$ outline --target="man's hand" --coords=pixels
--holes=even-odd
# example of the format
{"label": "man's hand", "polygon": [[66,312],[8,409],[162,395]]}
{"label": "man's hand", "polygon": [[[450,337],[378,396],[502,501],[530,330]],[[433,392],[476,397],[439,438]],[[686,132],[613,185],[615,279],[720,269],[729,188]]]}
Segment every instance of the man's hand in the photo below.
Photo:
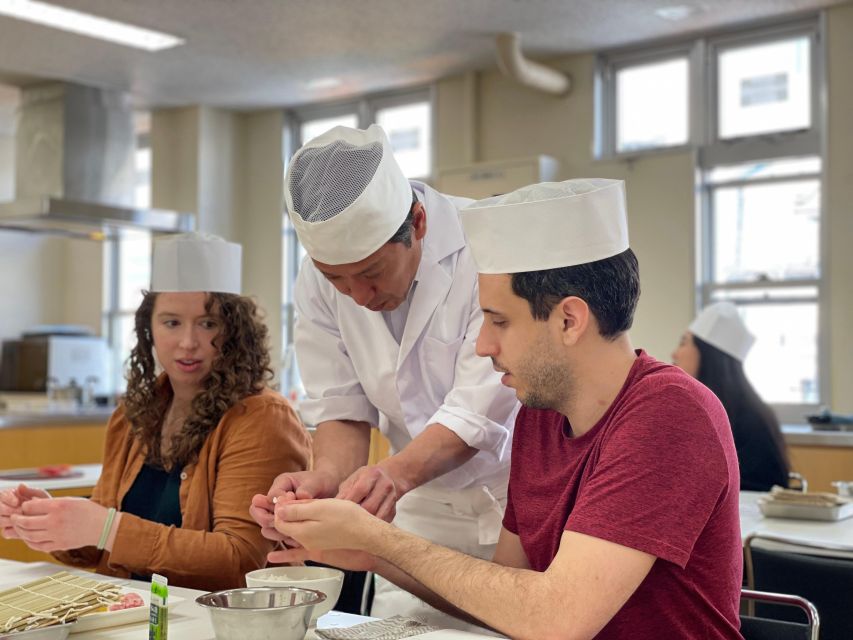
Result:
{"label": "man's hand", "polygon": [[283,542],[291,546],[294,542],[288,539],[277,531],[274,526],[274,507],[276,502],[285,502],[299,499],[328,498],[335,496],[338,489],[336,480],[332,474],[319,471],[302,471],[298,472],[280,474],[274,481],[267,495],[255,495],[252,499],[249,512],[252,517],[261,527],[262,535],[270,540]]}
{"label": "man's hand", "polygon": [[310,551],[303,548],[294,548],[270,552],[267,557],[270,563],[292,563],[300,564],[308,560],[350,571],[374,571],[376,560],[374,556],[363,551],[345,550]]}
{"label": "man's hand", "polygon": [[353,502],[335,499],[296,501],[277,504],[275,510],[275,527],[280,533],[297,541],[301,546],[310,551],[320,551],[346,549],[364,551],[372,547],[371,540],[389,525],[375,517]]}
{"label": "man's hand", "polygon": [[363,466],[350,475],[340,486],[336,498],[353,502],[375,516],[388,522],[392,521],[396,512],[396,502],[407,490],[401,481],[393,477],[387,468],[380,463],[376,465]]}

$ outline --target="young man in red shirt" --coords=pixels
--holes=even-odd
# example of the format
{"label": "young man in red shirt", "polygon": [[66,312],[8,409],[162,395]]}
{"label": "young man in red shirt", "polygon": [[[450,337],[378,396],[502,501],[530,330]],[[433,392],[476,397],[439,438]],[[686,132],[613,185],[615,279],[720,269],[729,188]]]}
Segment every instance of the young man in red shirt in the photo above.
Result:
{"label": "young man in red shirt", "polygon": [[471,558],[396,529],[349,503],[330,499],[277,506],[277,528],[304,547],[271,554],[271,560],[312,559],[353,568],[374,570],[438,607],[516,638],[629,638],[636,640],[667,638],[740,638],[738,608],[742,569],[738,501],[739,477],[737,459],[725,411],[712,393],[680,370],[633,348],[628,335],[639,294],[637,259],[629,248],[623,182],[592,179],[534,185],[471,205],[461,216],[479,270],[480,302],[485,318],[477,344],[478,354],[489,358],[524,405],[517,418],[504,527],[492,562]]}

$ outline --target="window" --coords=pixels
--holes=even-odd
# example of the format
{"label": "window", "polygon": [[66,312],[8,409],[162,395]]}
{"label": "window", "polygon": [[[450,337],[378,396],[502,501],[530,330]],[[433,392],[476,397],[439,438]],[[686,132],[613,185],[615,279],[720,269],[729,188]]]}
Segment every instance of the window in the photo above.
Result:
{"label": "window", "polygon": [[665,47],[599,55],[596,77],[596,156],[605,158],[679,147],[694,150],[697,161],[698,216],[697,253],[697,312],[710,303],[725,299],[734,302],[757,340],[745,363],[746,373],[764,400],[773,404],[781,420],[799,420],[826,397],[823,369],[827,354],[819,337],[825,329],[822,209],[823,165],[821,138],[824,119],[819,98],[824,88],[820,25],[815,17],[784,24],[717,35]]}
{"label": "window", "polygon": [[376,122],[386,131],[396,159],[405,175],[411,178],[425,178],[431,174],[431,110],[428,102],[418,102],[412,104],[408,104],[380,109],[376,112]]}
{"label": "window", "polygon": [[[407,178],[429,181],[432,171],[432,101],[429,89],[399,94],[366,97],[349,103],[299,108],[287,113],[290,124],[285,136],[285,169],[291,155],[305,142],[338,125],[361,128],[377,123],[386,131],[396,159]],[[282,228],[283,255],[282,276],[282,332],[284,349],[281,376],[282,390],[291,397],[299,396],[302,392],[301,382],[293,354],[293,335],[294,319],[293,290],[298,270],[305,253],[299,242],[289,218],[285,213]]]}
{"label": "window", "polygon": [[302,143],[306,142],[336,126],[357,127],[358,119],[356,113],[351,113],[338,116],[320,118],[300,123],[300,139]]}
{"label": "window", "polygon": [[645,149],[683,145],[688,142],[688,62],[685,56],[666,61],[625,67],[616,72],[617,152],[628,152]]}
{"label": "window", "polygon": [[734,301],[757,341],[745,362],[746,373],[764,400],[774,405],[781,419],[802,421],[802,414],[825,398],[820,365],[825,360],[820,341],[822,310],[822,206],[823,166],[820,137],[823,118],[815,106],[823,77],[817,64],[819,35],[817,23],[809,22],[708,40],[705,111],[708,115],[708,140],[699,149],[700,188],[702,195],[699,285],[701,306],[720,300]]}
{"label": "window", "polygon": [[[150,232],[142,230],[123,230],[117,236],[109,241],[108,254],[108,280],[110,284],[105,315],[105,335],[109,336],[112,359],[112,386],[118,394],[125,390],[124,366],[135,343],[134,324],[135,312],[142,299],[142,291],[150,287],[151,265],[151,246],[152,240]],[[139,208],[149,208],[151,203],[151,159],[150,136],[150,112],[139,112],[134,117],[136,134],[134,205]]]}
{"label": "window", "polygon": [[[758,340],[745,362],[746,373],[764,400],[776,404],[818,404],[820,400],[818,331],[820,288],[820,158],[810,158],[799,161],[762,162],[740,166],[716,168],[705,177],[705,188],[707,193],[706,238],[708,256],[703,291],[704,302],[728,300],[738,305],[744,321]],[[802,173],[789,173],[798,167]]]}
{"label": "window", "polygon": [[596,143],[596,156],[608,156],[683,146],[690,142],[690,47],[681,47],[648,52],[600,56],[597,78],[599,110],[599,124]]}
{"label": "window", "polygon": [[719,115],[718,132],[720,139],[724,139],[809,128],[811,124],[811,92],[810,41],[808,37],[802,36],[762,44],[720,48],[717,55],[719,95],[717,108]]}

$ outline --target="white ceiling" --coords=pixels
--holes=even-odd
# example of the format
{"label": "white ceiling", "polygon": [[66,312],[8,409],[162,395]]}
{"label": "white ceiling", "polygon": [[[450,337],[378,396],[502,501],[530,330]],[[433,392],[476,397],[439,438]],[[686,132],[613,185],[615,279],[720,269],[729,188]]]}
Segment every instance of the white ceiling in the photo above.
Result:
{"label": "white ceiling", "polygon": [[[783,16],[840,3],[834,0],[527,0],[50,0],[57,4],[179,35],[187,40],[187,45],[156,53],[149,53],[0,16],[0,80],[19,85],[31,78],[52,78],[131,91],[141,106],[204,104],[240,108],[288,106],[425,83],[450,74],[493,65],[494,34],[506,31],[520,32],[525,53],[535,57],[604,49]],[[656,16],[654,9],[682,4],[700,7],[700,11],[682,22],[671,22]],[[332,76],[343,81],[337,89],[311,90],[309,81]]]}

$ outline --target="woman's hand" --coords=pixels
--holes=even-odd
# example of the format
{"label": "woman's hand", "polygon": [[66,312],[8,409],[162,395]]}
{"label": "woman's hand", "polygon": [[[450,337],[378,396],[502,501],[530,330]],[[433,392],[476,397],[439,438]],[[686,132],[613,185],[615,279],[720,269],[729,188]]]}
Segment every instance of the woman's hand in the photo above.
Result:
{"label": "woman's hand", "polygon": [[34,499],[26,501],[21,505],[19,514],[13,514],[9,518],[16,535],[34,550],[48,552],[94,546],[99,542],[108,513],[108,509],[90,500],[82,498],[57,498],[53,499]]}
{"label": "woman's hand", "polygon": [[21,483],[17,488],[0,491],[0,535],[8,539],[15,539],[19,537],[11,523],[11,516],[22,514],[21,507],[24,502],[34,499],[48,499],[51,497],[49,493],[43,490],[28,487]]}

